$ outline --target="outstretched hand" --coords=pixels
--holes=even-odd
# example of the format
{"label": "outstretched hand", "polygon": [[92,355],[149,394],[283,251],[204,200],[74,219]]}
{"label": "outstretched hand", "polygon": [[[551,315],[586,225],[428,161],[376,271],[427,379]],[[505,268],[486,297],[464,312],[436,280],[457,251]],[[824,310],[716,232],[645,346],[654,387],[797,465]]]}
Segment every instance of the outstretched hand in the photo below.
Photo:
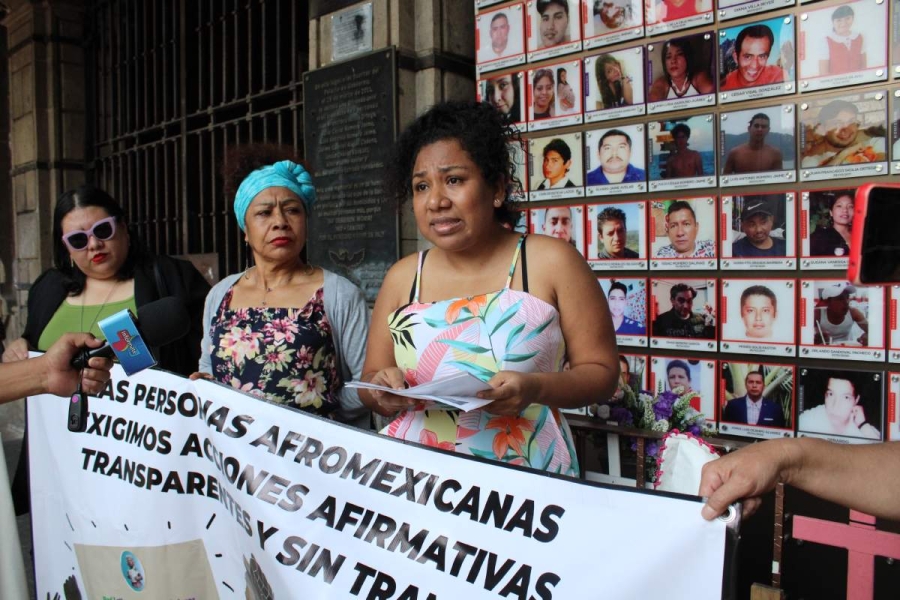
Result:
{"label": "outstretched hand", "polygon": [[704,465],[702,469],[699,496],[707,497],[707,501],[702,510],[702,517],[710,520],[724,513],[732,502],[743,500],[743,518],[749,517],[756,511],[761,503],[761,495],[773,489],[778,482],[783,481],[790,462],[786,449],[777,439],[748,446]]}

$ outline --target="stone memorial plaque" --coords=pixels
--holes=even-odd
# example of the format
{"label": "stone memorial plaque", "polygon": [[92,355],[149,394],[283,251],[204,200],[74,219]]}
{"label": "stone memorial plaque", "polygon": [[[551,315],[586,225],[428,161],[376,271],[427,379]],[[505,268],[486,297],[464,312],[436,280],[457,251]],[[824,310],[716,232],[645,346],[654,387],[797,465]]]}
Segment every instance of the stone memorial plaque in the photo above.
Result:
{"label": "stone memorial plaque", "polygon": [[304,74],[304,110],[305,156],[313,174],[318,196],[310,218],[307,244],[309,261],[347,277],[362,288],[369,303],[374,301],[387,270],[398,258],[398,212],[394,202],[386,200],[382,188],[386,151],[393,144],[396,133],[396,57],[394,49],[390,48]]}

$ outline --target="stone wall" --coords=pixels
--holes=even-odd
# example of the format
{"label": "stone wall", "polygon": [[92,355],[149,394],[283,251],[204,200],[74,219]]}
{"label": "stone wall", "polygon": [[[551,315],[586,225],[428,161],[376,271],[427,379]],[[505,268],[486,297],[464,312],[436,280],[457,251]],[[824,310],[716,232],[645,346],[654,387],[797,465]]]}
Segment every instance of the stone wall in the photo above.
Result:
{"label": "stone wall", "polygon": [[[373,50],[396,46],[399,54],[398,91],[398,123],[401,130],[428,107],[441,100],[467,100],[475,97],[474,40],[474,3],[455,0],[372,0],[373,24]],[[310,19],[309,69],[313,70],[331,64],[332,48],[331,13]],[[410,206],[406,205],[401,209],[400,227],[401,237],[400,252],[403,256],[426,246],[416,228]]]}

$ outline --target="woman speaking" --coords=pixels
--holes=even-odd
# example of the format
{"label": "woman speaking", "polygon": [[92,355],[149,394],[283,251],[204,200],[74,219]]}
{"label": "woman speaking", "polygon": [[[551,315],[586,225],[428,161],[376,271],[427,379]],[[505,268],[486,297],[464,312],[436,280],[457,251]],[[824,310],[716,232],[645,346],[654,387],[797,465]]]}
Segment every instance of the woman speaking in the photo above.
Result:
{"label": "woman speaking", "polygon": [[[516,136],[500,113],[487,104],[442,103],[422,115],[401,135],[388,171],[389,192],[400,201],[411,198],[418,232],[434,246],[429,250],[401,259],[387,274],[374,308],[363,380],[396,389],[440,379],[464,370],[492,386],[480,395],[492,402],[482,409],[465,412],[434,410],[390,393],[362,391],[361,398],[379,414],[397,416],[381,433],[428,445],[520,465],[573,475],[579,472],[570,431],[558,409],[585,406],[613,394],[618,376],[618,359],[610,314],[600,286],[582,256],[566,242],[542,235],[526,237],[511,230],[519,214],[510,203],[510,191],[515,188],[514,164],[506,144]],[[564,372],[561,367],[568,358],[572,368]]]}

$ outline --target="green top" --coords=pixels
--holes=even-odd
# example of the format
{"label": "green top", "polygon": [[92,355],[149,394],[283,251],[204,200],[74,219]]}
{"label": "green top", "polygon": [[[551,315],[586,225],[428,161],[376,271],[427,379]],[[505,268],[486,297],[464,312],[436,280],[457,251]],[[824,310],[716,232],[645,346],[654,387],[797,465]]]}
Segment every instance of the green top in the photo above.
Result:
{"label": "green top", "polygon": [[38,350],[45,351],[65,333],[78,332],[90,325],[90,333],[100,339],[105,340],[105,337],[100,330],[98,324],[101,320],[125,309],[130,309],[135,315],[137,311],[134,296],[123,300],[97,305],[70,304],[67,300],[62,302],[42,332],[38,342]]}

